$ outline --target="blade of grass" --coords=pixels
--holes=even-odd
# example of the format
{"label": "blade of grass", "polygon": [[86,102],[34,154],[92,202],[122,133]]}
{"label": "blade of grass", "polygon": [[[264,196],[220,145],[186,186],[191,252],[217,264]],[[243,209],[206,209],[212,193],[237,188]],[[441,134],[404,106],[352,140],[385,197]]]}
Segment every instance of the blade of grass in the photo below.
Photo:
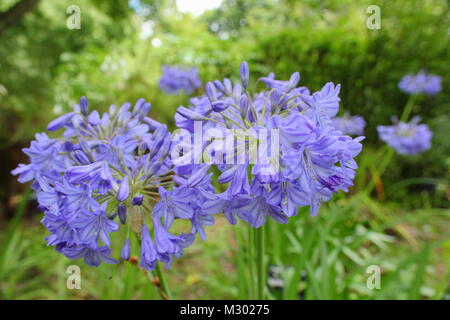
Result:
{"label": "blade of grass", "polygon": [[417,271],[416,269],[414,281],[411,286],[409,297],[410,300],[418,300],[420,297],[420,290],[424,280],[425,272],[425,267],[426,267],[431,250],[431,248],[429,244],[428,243],[418,256],[417,258],[418,262]]}

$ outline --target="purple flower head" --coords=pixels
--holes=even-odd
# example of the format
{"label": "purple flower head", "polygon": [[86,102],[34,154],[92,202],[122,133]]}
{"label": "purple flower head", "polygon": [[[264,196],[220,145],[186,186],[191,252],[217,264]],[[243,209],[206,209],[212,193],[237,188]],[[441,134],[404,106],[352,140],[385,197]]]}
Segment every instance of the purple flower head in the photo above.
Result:
{"label": "purple flower head", "polygon": [[426,72],[422,70],[414,75],[410,74],[403,77],[399,83],[399,89],[409,94],[421,94],[434,95],[438,93],[442,90],[441,81],[441,77],[437,75],[424,73]]}
{"label": "purple flower head", "polygon": [[[146,116],[152,106],[143,99],[139,99],[133,107],[129,102],[118,107],[113,104],[106,113],[101,114],[95,110],[88,111],[88,100],[83,96],[73,111],[56,119],[49,124],[49,130],[64,130],[58,138],[49,138],[45,133],[37,134],[30,147],[23,150],[30,160],[28,164],[21,164],[11,173],[19,176],[19,182],[32,182],[32,187],[36,191],[39,207],[45,213],[42,222],[50,233],[46,239],[48,244],[55,246],[56,250],[71,259],[83,258],[87,264],[96,266],[103,262],[115,262],[111,257],[111,239],[121,226],[125,233],[130,229],[142,240],[143,265],[151,270],[159,260],[170,265],[171,257],[179,257],[197,233],[204,235],[194,214],[207,216],[213,214],[202,210],[203,203],[214,197],[210,176],[202,165],[191,165],[188,169],[175,166],[171,158],[172,139],[168,127]],[[175,219],[186,219],[191,225],[191,234],[172,235],[169,230]],[[122,258],[129,256],[129,242],[125,242],[121,253]],[[155,222],[156,217],[163,219],[164,225]],[[151,251],[155,240],[159,251]]]}
{"label": "purple flower head", "polygon": [[420,120],[420,117],[415,117],[408,123],[394,121],[394,125],[390,126],[378,126],[377,128],[380,139],[396,150],[397,153],[405,155],[412,155],[420,153],[430,148],[431,146],[432,133],[426,124],[419,124]]}
{"label": "purple flower head", "polygon": [[196,68],[192,68],[184,69],[176,67],[172,67],[165,65],[163,68],[163,74],[159,81],[159,85],[161,89],[165,92],[169,94],[178,94],[182,91],[184,91],[188,94],[192,94],[196,88],[201,87],[201,80],[199,79],[198,72]]}
{"label": "purple flower head", "polygon": [[336,117],[332,119],[333,126],[344,134],[351,135],[360,135],[364,134],[364,129],[366,125],[366,123],[363,117],[359,116],[351,116],[350,114],[346,113],[341,117]]}
{"label": "purple flower head", "polygon": [[[213,223],[213,217],[201,215],[223,212],[230,223],[235,224],[237,218],[244,220],[254,227],[261,227],[269,217],[281,223],[286,223],[289,217],[296,215],[299,207],[309,206],[312,215],[317,214],[321,203],[330,199],[333,194],[341,190],[346,192],[353,182],[357,165],[354,159],[361,150],[361,141],[364,137],[351,138],[335,128],[332,121],[339,109],[339,96],[340,86],[329,82],[320,91],[312,93],[306,87],[298,86],[300,74],[295,72],[288,81],[276,80],[273,73],[260,79],[268,88],[259,92],[250,93],[248,89],[248,65],[243,63],[240,69],[241,83],[233,83],[228,79],[213,81],[206,89],[207,95],[191,99],[190,108],[180,107],[175,118],[177,126],[193,133],[199,127],[204,137],[213,134],[219,137],[218,141],[204,142],[200,149],[210,155],[208,164],[215,166],[221,173],[217,181],[225,186],[226,191],[215,198],[199,200],[200,207],[191,206],[195,212],[180,209],[191,205],[180,197],[176,198],[179,202],[159,208],[158,213],[161,217],[168,212],[177,212],[169,215],[189,214],[195,228],[202,236],[201,226]],[[227,108],[217,108],[221,103],[226,104]],[[176,179],[179,184],[185,184]],[[196,211],[201,208],[200,214]],[[178,192],[190,192],[186,190]]]}

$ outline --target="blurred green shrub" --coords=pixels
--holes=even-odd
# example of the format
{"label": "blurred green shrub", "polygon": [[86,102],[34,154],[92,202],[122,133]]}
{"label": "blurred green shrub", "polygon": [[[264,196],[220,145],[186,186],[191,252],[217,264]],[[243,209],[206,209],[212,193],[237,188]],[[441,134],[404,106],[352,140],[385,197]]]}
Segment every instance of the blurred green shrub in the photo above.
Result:
{"label": "blurred green shrub", "polygon": [[[414,115],[420,115],[434,132],[433,148],[419,157],[396,157],[395,166],[391,166],[386,174],[386,184],[390,185],[403,178],[436,176],[449,178],[448,171],[450,145],[446,136],[450,128],[450,102],[448,74],[450,70],[448,61],[449,45],[448,32],[450,25],[447,2],[442,0],[382,1],[310,1],[265,2],[266,6],[254,6],[247,14],[244,26],[227,32],[237,40],[253,39],[250,61],[262,75],[274,70],[278,78],[288,78],[293,71],[299,71],[302,78],[301,83],[313,90],[319,90],[328,80],[341,84],[342,113],[346,111],[363,116],[367,122],[365,145],[381,146],[376,130],[377,125],[391,123],[391,116],[399,116],[409,97],[398,89],[398,82],[405,74],[424,69],[442,76],[443,91],[435,97],[424,97],[414,110]],[[381,30],[366,29],[367,7],[373,4],[379,5],[381,14]],[[222,24],[221,33],[226,32]]]}

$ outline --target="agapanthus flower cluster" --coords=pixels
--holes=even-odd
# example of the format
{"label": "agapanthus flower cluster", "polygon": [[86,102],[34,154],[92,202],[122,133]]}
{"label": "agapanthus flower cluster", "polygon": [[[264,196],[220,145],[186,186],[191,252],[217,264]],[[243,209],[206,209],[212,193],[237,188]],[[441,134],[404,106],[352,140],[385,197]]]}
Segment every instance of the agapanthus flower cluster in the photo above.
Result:
{"label": "agapanthus flower cluster", "polygon": [[[45,133],[39,133],[29,148],[24,149],[30,160],[29,164],[21,164],[11,173],[19,175],[19,182],[33,181],[32,186],[36,192],[40,210],[44,212],[43,224],[51,234],[46,238],[48,245],[55,246],[56,250],[71,259],[83,258],[87,264],[96,266],[103,262],[112,263],[117,262],[111,255],[111,235],[120,229],[125,229],[127,236],[120,253],[121,258],[127,260],[133,250],[129,236],[133,231],[140,241],[140,265],[149,270],[153,270],[159,260],[168,266],[173,258],[181,256],[184,249],[192,243],[197,232],[204,238],[203,226],[213,224],[214,218],[202,210],[203,206],[208,206],[208,201],[215,198],[207,165],[194,165],[174,166],[170,158],[171,136],[164,125],[146,116],[152,107],[143,99],[138,100],[133,108],[128,102],[119,107],[112,105],[106,113],[100,114],[96,111],[88,112],[88,102],[83,96],[73,111],[54,120],[46,127],[50,132],[64,128],[63,134],[57,138],[51,138]],[[184,219],[190,223],[191,229],[176,236],[169,231],[175,219]]]}
{"label": "agapanthus flower cluster", "polygon": [[380,139],[396,150],[399,154],[408,155],[418,154],[430,148],[431,146],[432,133],[426,124],[419,124],[420,120],[420,117],[414,117],[409,123],[401,122],[394,118],[392,126],[378,126],[377,128]]}
{"label": "agapanthus flower cluster", "polygon": [[360,135],[364,134],[364,130],[366,123],[363,117],[359,116],[352,116],[348,113],[346,113],[341,117],[335,117],[332,119],[333,125],[336,129],[347,135]]}
{"label": "agapanthus flower cluster", "polygon": [[200,88],[202,84],[199,78],[197,68],[193,67],[185,69],[173,66],[164,65],[162,69],[163,73],[160,79],[159,84],[160,88],[165,92],[169,94],[179,94],[182,90],[188,94],[192,94],[195,90],[195,89]]}
{"label": "agapanthus flower cluster", "polygon": [[437,75],[432,74],[428,74],[422,70],[417,73],[418,74],[412,75],[410,74],[403,77],[399,83],[399,89],[409,94],[421,94],[434,95],[438,93],[442,90],[441,83],[441,77]]}
{"label": "agapanthus flower cluster", "polygon": [[298,86],[300,75],[295,73],[286,81],[275,80],[274,75],[270,74],[259,81],[264,82],[266,89],[252,94],[249,89],[249,66],[244,61],[240,68],[240,82],[234,84],[228,79],[206,83],[206,95],[191,99],[189,108],[179,107],[175,118],[177,126],[189,132],[195,132],[198,127],[202,129],[204,154],[221,172],[218,180],[226,189],[216,202],[215,210],[220,207],[231,224],[235,224],[238,217],[254,227],[261,227],[269,217],[281,223],[286,223],[289,217],[296,215],[299,207],[309,206],[311,215],[316,215],[322,202],[329,200],[333,194],[341,190],[346,192],[353,182],[357,165],[354,159],[361,150],[363,137],[352,138],[335,129],[332,120],[339,110],[339,96],[340,86],[329,82],[320,91],[311,93],[307,87]]}

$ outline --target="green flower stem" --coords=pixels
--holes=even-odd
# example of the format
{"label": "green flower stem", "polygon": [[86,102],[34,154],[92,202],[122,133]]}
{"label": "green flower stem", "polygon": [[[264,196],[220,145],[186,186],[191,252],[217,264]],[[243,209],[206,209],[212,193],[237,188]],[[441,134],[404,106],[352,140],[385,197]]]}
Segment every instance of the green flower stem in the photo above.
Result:
{"label": "green flower stem", "polygon": [[[379,177],[382,175],[394,155],[394,151],[391,147],[387,146],[385,146],[381,149],[380,156],[377,158],[380,159],[379,165],[376,171]],[[371,194],[375,186],[375,181],[373,177],[372,178],[365,189],[364,190],[367,194]]]}
{"label": "green flower stem", "polygon": [[254,242],[254,228],[249,225],[248,226],[248,234],[247,232],[248,240],[248,247],[247,245],[248,251],[248,263],[249,271],[248,275],[250,279],[249,294],[249,299],[255,299],[256,291],[257,293],[257,288],[255,261],[255,256],[254,252],[255,247]]}
{"label": "green flower stem", "polygon": [[171,299],[171,295],[169,287],[161,267],[160,263],[158,262],[156,265],[155,272],[159,280],[160,286],[166,297],[162,297],[169,300]]}
{"label": "green flower stem", "polygon": [[257,274],[257,297],[256,295],[257,300],[265,300],[265,274],[266,272],[264,255],[265,257],[265,243],[264,226],[255,229],[256,256]]}
{"label": "green flower stem", "polygon": [[414,105],[417,100],[418,95],[410,95],[410,96],[404,109],[401,116],[400,117],[400,121],[405,122],[407,121],[412,111],[412,109]]}

